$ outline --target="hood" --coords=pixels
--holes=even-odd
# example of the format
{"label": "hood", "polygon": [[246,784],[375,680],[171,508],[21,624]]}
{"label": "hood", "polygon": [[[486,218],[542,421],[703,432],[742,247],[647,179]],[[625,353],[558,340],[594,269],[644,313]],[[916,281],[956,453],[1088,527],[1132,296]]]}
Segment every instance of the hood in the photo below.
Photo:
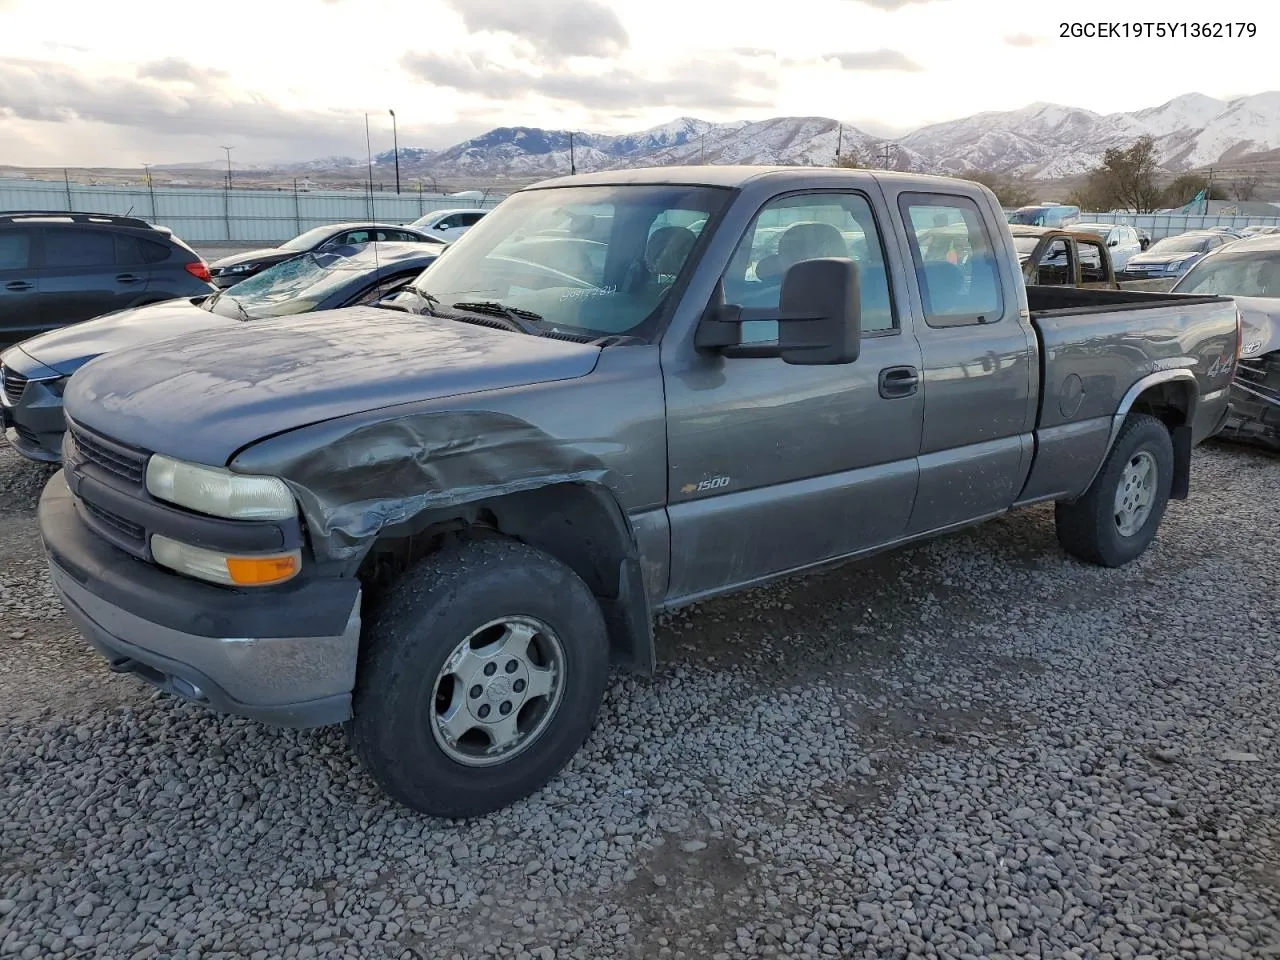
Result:
{"label": "hood", "polygon": [[222,465],[247,444],[291,429],[355,413],[457,395],[581,377],[593,371],[601,351],[598,347],[369,307],[357,307],[276,320],[255,321],[253,337],[245,337],[240,329],[213,329],[195,338],[178,338],[109,354],[87,364],[69,383],[63,400],[68,416],[126,444],[209,465]]}
{"label": "hood", "polygon": [[1203,255],[1203,252],[1172,252],[1155,252],[1147,251],[1130,257],[1127,262],[1131,264],[1168,264],[1197,258]]}
{"label": "hood", "polygon": [[203,310],[197,304],[204,298],[183,298],[107,314],[101,317],[43,333],[24,342],[23,349],[32,358],[64,375],[74,373],[80,366],[98,355],[200,330],[236,323],[226,317]]}
{"label": "hood", "polygon": [[241,252],[230,255],[209,263],[210,270],[221,270],[240,264],[258,262],[265,260],[280,260],[299,255],[297,252],[285,250],[278,248],[265,248]]}
{"label": "hood", "polygon": [[1233,297],[1241,312],[1242,318],[1242,342],[1241,359],[1249,359],[1280,350],[1280,298]]}

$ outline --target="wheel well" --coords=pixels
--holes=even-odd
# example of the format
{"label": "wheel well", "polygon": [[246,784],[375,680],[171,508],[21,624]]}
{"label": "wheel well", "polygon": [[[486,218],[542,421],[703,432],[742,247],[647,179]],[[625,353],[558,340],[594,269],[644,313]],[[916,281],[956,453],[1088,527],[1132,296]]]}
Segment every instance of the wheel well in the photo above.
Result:
{"label": "wheel well", "polygon": [[428,510],[407,521],[385,529],[362,560],[358,575],[371,596],[415,562],[454,541],[491,537],[516,539],[555,557],[581,577],[599,601],[609,630],[612,660],[618,665],[648,674],[654,667],[654,644],[651,619],[638,554],[621,508],[607,491],[582,484],[566,483],[510,494],[456,507]]}
{"label": "wheel well", "polygon": [[1195,385],[1189,380],[1173,380],[1150,386],[1139,395],[1130,409],[1130,414],[1147,414],[1161,421],[1169,431],[1174,449],[1174,469],[1170,497],[1174,499],[1186,499],[1189,493],[1190,473],[1190,462],[1192,443],[1192,421],[1194,417]]}

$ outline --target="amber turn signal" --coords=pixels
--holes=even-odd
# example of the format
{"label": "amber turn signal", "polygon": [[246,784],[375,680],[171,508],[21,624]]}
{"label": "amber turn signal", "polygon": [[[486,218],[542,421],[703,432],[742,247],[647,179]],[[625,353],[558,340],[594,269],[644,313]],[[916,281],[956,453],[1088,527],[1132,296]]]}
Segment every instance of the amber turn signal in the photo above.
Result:
{"label": "amber turn signal", "polygon": [[232,583],[244,586],[256,586],[269,585],[286,581],[299,573],[299,555],[295,552],[287,554],[267,556],[226,557],[226,567]]}

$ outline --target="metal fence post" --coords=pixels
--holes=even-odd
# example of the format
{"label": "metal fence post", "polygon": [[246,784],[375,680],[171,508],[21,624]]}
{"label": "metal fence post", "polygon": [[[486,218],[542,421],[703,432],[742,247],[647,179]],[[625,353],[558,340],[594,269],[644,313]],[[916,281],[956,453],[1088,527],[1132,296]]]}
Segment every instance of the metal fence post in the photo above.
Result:
{"label": "metal fence post", "polygon": [[230,204],[230,190],[224,188],[224,216],[227,242],[230,242],[232,238],[231,227]]}
{"label": "metal fence post", "polygon": [[293,178],[293,191],[295,211],[295,229],[298,234],[302,232],[301,228],[300,205],[297,178]]}

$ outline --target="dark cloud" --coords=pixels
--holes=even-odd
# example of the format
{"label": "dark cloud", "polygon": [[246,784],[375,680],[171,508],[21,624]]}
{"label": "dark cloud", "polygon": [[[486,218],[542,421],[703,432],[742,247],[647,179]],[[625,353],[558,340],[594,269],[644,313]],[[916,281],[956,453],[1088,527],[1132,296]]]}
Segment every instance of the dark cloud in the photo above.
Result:
{"label": "dark cloud", "polygon": [[1037,37],[1026,33],[1018,33],[1005,36],[1002,41],[1007,45],[1018,48],[1029,48],[1044,44],[1044,38]]}
{"label": "dark cloud", "polygon": [[597,0],[445,0],[460,15],[469,32],[492,32],[509,34],[530,43],[541,58],[553,62],[576,56],[597,57],[616,56],[629,46],[629,37],[616,12]]}
{"label": "dark cloud", "polygon": [[846,52],[832,53],[824,55],[824,59],[836,59],[843,69],[849,71],[896,71],[919,72],[922,68],[899,51],[882,48],[874,51]]}
{"label": "dark cloud", "polygon": [[528,94],[596,109],[622,110],[651,107],[656,105],[713,109],[765,106],[772,101],[749,92],[753,89],[773,89],[776,83],[772,72],[746,63],[738,58],[712,55],[678,65],[664,76],[617,67],[602,73],[588,74],[554,70],[536,74],[499,65],[480,54],[449,56],[437,54],[405,54],[400,65],[412,76],[429,84],[491,99],[517,99]]}
{"label": "dark cloud", "polygon": [[221,138],[235,137],[258,156],[305,156],[349,150],[363,152],[363,116],[339,111],[296,111],[247,94],[231,94],[223,89],[213,92],[131,78],[88,76],[62,64],[47,61],[0,59],[0,121],[32,121],[62,125],[68,139],[86,123],[132,130],[135,149],[163,137],[190,137],[213,143],[238,142]]}
{"label": "dark cloud", "polygon": [[141,64],[135,72],[139,78],[189,83],[193,85],[216,84],[229,77],[228,72],[218,69],[198,66],[176,56]]}

